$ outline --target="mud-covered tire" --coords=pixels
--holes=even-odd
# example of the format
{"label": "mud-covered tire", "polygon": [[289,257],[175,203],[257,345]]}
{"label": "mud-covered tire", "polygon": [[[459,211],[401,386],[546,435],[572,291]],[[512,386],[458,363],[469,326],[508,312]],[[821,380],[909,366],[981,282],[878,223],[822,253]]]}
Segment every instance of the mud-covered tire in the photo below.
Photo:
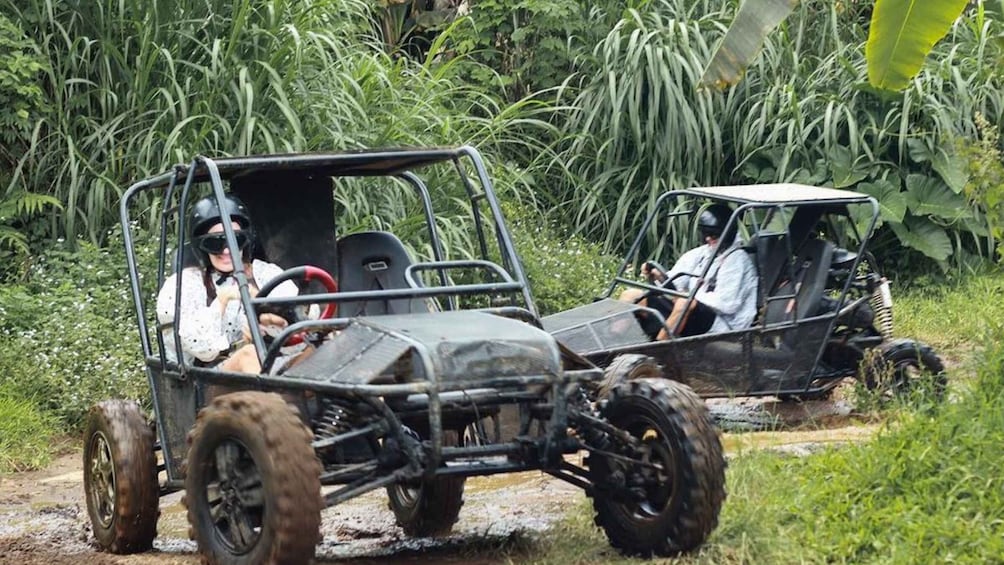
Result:
{"label": "mud-covered tire", "polygon": [[[402,528],[407,535],[414,537],[428,537],[448,534],[458,519],[463,502],[465,477],[443,476],[427,480],[422,480],[412,484],[395,484],[387,487],[389,507],[394,513],[397,525]],[[452,430],[444,430],[443,446],[457,446],[461,440],[458,433]]]}
{"label": "mud-covered tire", "polygon": [[87,509],[95,539],[103,550],[117,554],[137,553],[149,550],[156,535],[157,520],[159,515],[159,489],[153,432],[136,402],[121,400],[108,400],[93,406],[88,413],[85,427],[83,461],[84,487]]}
{"label": "mud-covered tire", "polygon": [[948,385],[943,361],[930,346],[914,340],[901,338],[884,343],[867,354],[863,362],[861,371],[865,385],[869,390],[876,391],[891,399],[919,392],[929,393],[931,398],[941,401]]}
{"label": "mud-covered tire", "polygon": [[598,399],[608,398],[611,389],[615,386],[628,381],[643,378],[650,378],[657,379],[663,376],[662,367],[651,357],[639,354],[624,354],[616,357],[604,370],[604,376],[598,387]]}
{"label": "mud-covered tire", "polygon": [[321,466],[311,446],[312,433],[302,422],[297,410],[276,394],[259,392],[238,392],[218,397],[200,412],[188,439],[189,445],[183,502],[186,507],[191,537],[196,541],[204,563],[225,565],[280,564],[306,564],[311,560],[320,537],[320,513],[323,506],[320,480]]}
{"label": "mud-covered tire", "polygon": [[595,485],[624,483],[619,492],[592,492],[596,524],[604,530],[611,544],[624,554],[643,556],[673,556],[700,546],[717,525],[719,513],[725,498],[725,462],[720,441],[703,401],[687,385],[664,379],[636,379],[613,387],[606,402],[601,405],[600,415],[610,423],[641,441],[650,450],[644,460],[662,466],[654,482],[649,476],[641,488],[634,479],[645,478],[641,473],[645,468],[625,466],[617,460],[591,453],[587,461],[591,478]]}

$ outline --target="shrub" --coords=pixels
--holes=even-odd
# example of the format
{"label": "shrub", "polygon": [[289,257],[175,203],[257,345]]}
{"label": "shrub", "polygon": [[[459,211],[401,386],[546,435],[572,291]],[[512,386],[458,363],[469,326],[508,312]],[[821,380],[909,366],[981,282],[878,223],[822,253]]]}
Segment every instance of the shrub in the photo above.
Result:
{"label": "shrub", "polygon": [[112,247],[101,249],[82,240],[76,252],[54,248],[42,253],[27,284],[0,286],[0,385],[17,392],[22,398],[33,398],[40,408],[52,415],[64,429],[72,430],[79,426],[83,415],[93,402],[112,397],[147,399],[148,391],[136,332],[135,315],[124,266],[124,253],[119,234],[112,234]]}
{"label": "shrub", "polygon": [[546,221],[538,215],[523,207],[507,214],[510,219],[514,242],[526,270],[536,304],[542,315],[554,313],[587,303],[599,296],[606,290],[618,264],[616,258],[602,252],[600,245],[590,242],[579,236],[569,234],[555,223]]}

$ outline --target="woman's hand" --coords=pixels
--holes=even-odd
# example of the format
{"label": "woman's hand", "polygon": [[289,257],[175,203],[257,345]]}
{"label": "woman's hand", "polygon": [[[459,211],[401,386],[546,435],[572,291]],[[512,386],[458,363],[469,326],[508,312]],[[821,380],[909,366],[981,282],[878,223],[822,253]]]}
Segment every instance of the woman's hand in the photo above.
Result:
{"label": "woman's hand", "polygon": [[653,282],[661,281],[665,278],[665,274],[650,261],[647,261],[642,264],[641,273],[648,281]]}
{"label": "woman's hand", "polygon": [[[266,335],[274,337],[280,333],[288,324],[287,320],[275,314],[269,313],[264,313],[259,316],[259,330],[262,335]],[[251,336],[249,327],[246,320],[242,327],[242,333],[245,340],[250,342]]]}

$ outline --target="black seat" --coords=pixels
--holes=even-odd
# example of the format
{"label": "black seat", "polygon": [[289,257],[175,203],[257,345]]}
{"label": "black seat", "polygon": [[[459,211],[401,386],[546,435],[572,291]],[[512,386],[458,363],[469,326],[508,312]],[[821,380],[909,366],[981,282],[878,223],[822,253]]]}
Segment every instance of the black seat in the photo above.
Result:
{"label": "black seat", "polygon": [[748,245],[755,255],[755,263],[759,279],[757,302],[758,310],[762,309],[771,290],[774,289],[782,272],[790,264],[790,250],[788,240],[788,234],[784,232],[759,232],[752,237]]}
{"label": "black seat", "polygon": [[781,274],[779,281],[771,287],[767,301],[764,319],[765,323],[772,324],[806,318],[815,314],[819,308],[825,287],[835,245],[830,242],[818,239],[809,239],[802,247],[793,264]]}
{"label": "black seat", "polygon": [[[392,233],[381,231],[370,231],[346,235],[337,241],[337,257],[340,292],[369,291],[410,288],[404,276],[407,268],[412,262],[402,242]],[[405,298],[387,299],[374,298],[366,300],[344,302],[339,304],[339,315],[344,317],[429,312],[429,306],[426,300]]]}

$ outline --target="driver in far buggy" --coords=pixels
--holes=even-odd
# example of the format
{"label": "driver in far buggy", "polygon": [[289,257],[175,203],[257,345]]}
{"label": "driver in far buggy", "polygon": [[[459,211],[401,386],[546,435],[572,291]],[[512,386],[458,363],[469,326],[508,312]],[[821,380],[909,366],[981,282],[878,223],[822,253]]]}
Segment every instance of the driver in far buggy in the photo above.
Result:
{"label": "driver in far buggy", "polygon": [[[756,316],[757,276],[755,266],[736,238],[735,225],[727,233],[723,232],[732,214],[731,208],[723,204],[713,204],[701,212],[698,219],[698,228],[704,244],[684,253],[667,273],[662,273],[650,260],[641,267],[642,274],[651,282],[664,287],[668,285],[680,292],[689,293],[696,287],[697,291],[693,301],[652,291],[646,292],[640,289],[627,289],[620,295],[619,300],[632,302],[657,310],[667,320],[662,326],[656,317],[641,315],[640,320],[643,328],[650,338],[665,340],[674,330],[682,337],[747,328]],[[708,261],[713,261],[705,279],[699,278]],[[722,250],[716,257],[715,252],[721,245]]]}
{"label": "driver in far buggy", "polygon": [[[196,202],[191,212],[189,238],[197,265],[184,268],[167,278],[157,297],[157,316],[162,327],[167,359],[176,362],[174,330],[178,333],[185,362],[218,367],[224,370],[260,374],[261,366],[250,337],[234,271],[235,265],[226,241],[219,207],[215,198],[207,197]],[[278,265],[250,257],[255,233],[246,207],[238,198],[228,195],[223,202],[231,219],[249,283],[249,292],[253,298],[260,289],[283,271]],[[277,314],[264,313],[259,316],[261,333],[275,335],[289,323]],[[305,346],[284,347],[273,368],[278,371]],[[295,296],[300,291],[292,281],[285,281],[276,287],[271,296]],[[172,328],[177,298],[177,276],[181,277],[180,314],[177,328]]]}

